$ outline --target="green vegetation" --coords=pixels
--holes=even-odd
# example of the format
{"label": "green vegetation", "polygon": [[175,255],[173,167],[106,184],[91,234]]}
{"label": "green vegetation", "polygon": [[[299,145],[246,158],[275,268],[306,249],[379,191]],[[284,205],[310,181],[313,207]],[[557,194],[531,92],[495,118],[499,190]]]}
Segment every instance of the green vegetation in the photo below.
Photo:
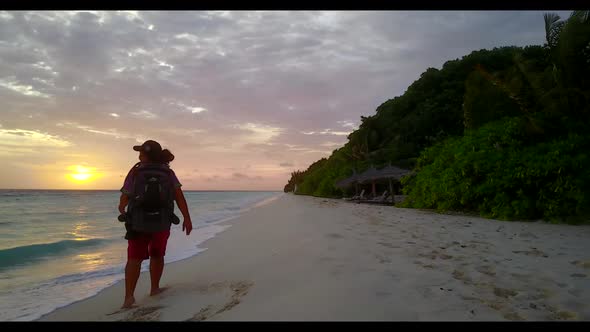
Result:
{"label": "green vegetation", "polygon": [[408,185],[403,188],[409,199],[402,206],[422,208],[434,208],[440,211],[451,210],[477,211],[484,216],[502,219],[524,219],[539,218],[552,219],[564,216],[569,221],[576,222],[590,211],[590,197],[588,193],[590,158],[590,134],[571,133],[542,142],[531,142],[525,134],[527,122],[519,117],[512,117],[488,123],[477,130],[467,132],[463,137],[451,138],[424,151],[418,161],[417,174],[414,178],[405,178],[402,182]]}
{"label": "green vegetation", "polygon": [[402,180],[404,194],[409,195],[403,205],[407,207],[476,212],[487,217],[506,219],[545,219],[577,223],[590,215],[590,129],[590,26],[589,11],[574,11],[566,21],[553,14],[544,15],[547,44],[541,46],[507,47],[476,51],[460,59],[446,62],[440,70],[429,67],[402,95],[389,100],[378,107],[375,115],[362,118],[359,128],[348,136],[348,142],[329,157],[313,163],[307,170],[294,172],[284,191],[292,191],[297,184],[299,194],[331,197],[349,195],[334,186],[335,181],[348,177],[354,169],[360,172],[372,165],[381,166],[390,163],[405,168],[414,168],[416,174]]}

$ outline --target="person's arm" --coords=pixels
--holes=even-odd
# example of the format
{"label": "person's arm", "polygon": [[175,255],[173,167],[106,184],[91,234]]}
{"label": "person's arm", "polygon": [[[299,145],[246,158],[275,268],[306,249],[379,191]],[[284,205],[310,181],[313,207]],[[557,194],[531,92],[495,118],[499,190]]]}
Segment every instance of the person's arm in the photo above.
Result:
{"label": "person's arm", "polygon": [[119,207],[118,208],[120,213],[123,214],[125,213],[125,208],[127,205],[129,201],[129,199],[127,195],[123,193],[122,193],[120,197]]}
{"label": "person's arm", "polygon": [[137,166],[139,166],[139,163],[136,163],[129,171],[124,181],[123,187],[120,190],[122,193],[120,197],[120,200],[118,209],[121,214],[125,214],[125,208],[127,205],[129,201],[129,196],[132,190],[133,183],[133,179],[134,171]]}
{"label": "person's arm", "polygon": [[183,193],[181,187],[177,187],[175,193],[175,199],[178,206],[184,218],[182,229],[184,232],[186,228],[186,234],[188,235],[191,233],[192,229],[192,223],[189,212],[187,204]]}

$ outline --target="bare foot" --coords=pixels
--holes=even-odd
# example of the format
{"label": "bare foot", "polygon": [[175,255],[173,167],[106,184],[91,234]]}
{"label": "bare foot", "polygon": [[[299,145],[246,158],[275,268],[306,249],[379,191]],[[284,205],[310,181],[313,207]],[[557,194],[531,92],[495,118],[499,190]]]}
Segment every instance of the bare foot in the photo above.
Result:
{"label": "bare foot", "polygon": [[150,296],[154,296],[159,294],[168,289],[170,287],[161,287],[154,290],[151,290],[150,295]]}
{"label": "bare foot", "polygon": [[125,299],[123,304],[121,308],[123,309],[128,308],[134,307],[133,306],[135,302],[135,298],[132,296],[133,297],[125,298]]}

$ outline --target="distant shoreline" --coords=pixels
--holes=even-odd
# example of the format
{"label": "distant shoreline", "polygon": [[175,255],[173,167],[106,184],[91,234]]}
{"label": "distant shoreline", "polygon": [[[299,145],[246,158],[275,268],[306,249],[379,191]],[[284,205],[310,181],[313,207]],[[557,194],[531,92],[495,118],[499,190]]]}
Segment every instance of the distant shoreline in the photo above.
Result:
{"label": "distant shoreline", "polygon": [[[0,188],[0,191],[90,191],[94,192],[98,191],[113,192],[111,191],[119,192],[119,189],[4,189]],[[284,192],[281,190],[193,190],[183,189],[183,192]]]}

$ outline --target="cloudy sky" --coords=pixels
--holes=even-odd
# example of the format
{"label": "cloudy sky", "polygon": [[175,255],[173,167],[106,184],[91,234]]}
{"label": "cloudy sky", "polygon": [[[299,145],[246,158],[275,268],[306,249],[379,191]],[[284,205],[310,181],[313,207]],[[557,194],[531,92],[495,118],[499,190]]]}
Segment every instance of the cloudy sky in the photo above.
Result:
{"label": "cloudy sky", "polygon": [[180,11],[168,12],[0,12],[0,156],[4,164],[0,173],[0,188],[46,188],[119,189],[124,176],[138,158],[131,146],[153,138],[177,155],[171,165],[187,190],[281,190],[293,170],[302,170],[315,160],[327,156],[346,141],[346,136],[359,125],[361,115],[371,115],[381,103],[402,93],[428,67],[440,68],[445,61],[458,58],[474,50],[499,46],[541,44],[544,40],[543,11],[460,12],[347,11],[343,12],[219,12]]}

